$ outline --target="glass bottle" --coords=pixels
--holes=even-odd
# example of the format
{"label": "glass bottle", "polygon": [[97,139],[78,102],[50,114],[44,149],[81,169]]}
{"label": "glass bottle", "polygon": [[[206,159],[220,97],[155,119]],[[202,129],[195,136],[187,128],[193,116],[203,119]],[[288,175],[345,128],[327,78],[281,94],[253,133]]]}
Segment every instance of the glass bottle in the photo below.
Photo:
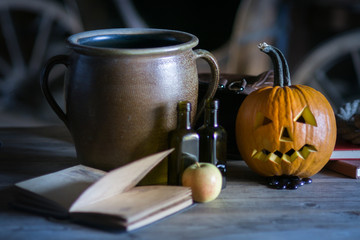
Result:
{"label": "glass bottle", "polygon": [[187,101],[179,101],[177,107],[177,125],[176,129],[169,133],[169,142],[170,148],[176,148],[170,155],[168,159],[168,185],[181,185],[181,179],[183,171],[190,165],[199,160],[199,136],[196,132],[191,126],[191,103]]}
{"label": "glass bottle", "polygon": [[213,101],[209,100],[206,104],[205,110],[204,123],[197,131],[200,137],[200,145],[199,162],[208,162],[213,164],[218,167],[221,172],[223,177],[223,181],[222,188],[226,188],[226,159],[227,139],[227,135],[226,131],[223,127],[218,124],[218,115],[219,101],[215,100]]}

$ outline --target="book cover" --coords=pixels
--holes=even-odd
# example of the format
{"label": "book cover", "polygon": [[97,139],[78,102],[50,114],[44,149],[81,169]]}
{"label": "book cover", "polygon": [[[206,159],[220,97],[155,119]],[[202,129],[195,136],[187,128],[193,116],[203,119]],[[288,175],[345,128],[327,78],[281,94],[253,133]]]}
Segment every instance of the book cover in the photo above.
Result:
{"label": "book cover", "polygon": [[360,160],[334,160],[328,162],[325,167],[327,169],[329,169],[355,179],[359,179],[360,177]]}
{"label": "book cover", "polygon": [[344,140],[340,139],[337,139],[333,152],[330,158],[330,160],[349,160],[351,159],[360,160],[360,145],[353,144]]}
{"label": "book cover", "polygon": [[168,155],[173,150],[168,150],[144,158],[133,162],[109,172],[105,172],[94,168],[79,165],[28,180],[15,184],[16,195],[15,200],[12,205],[18,208],[50,216],[61,218],[68,218],[83,223],[99,227],[108,227],[124,229],[130,231],[146,225],[179,211],[189,206],[193,203],[190,188],[179,186],[156,185],[152,186],[136,186],[139,181],[154,167]]}

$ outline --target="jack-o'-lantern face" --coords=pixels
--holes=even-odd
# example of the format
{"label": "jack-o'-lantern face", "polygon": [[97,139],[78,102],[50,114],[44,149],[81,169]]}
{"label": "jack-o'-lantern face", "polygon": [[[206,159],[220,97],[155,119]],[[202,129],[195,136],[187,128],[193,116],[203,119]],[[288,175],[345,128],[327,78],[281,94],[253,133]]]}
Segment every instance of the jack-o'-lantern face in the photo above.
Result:
{"label": "jack-o'-lantern face", "polygon": [[334,114],[330,105],[324,96],[319,92],[309,87],[299,85],[280,87],[279,86],[262,88],[250,94],[244,101],[239,110],[236,122],[236,132],[238,148],[242,156],[250,168],[262,175],[268,176],[293,175],[301,177],[309,177],[320,171],[329,159],[335,144],[336,136],[336,127]]}
{"label": "jack-o'-lantern face", "polygon": [[[306,140],[304,145],[300,145],[300,147],[291,148],[285,152],[279,151],[281,150],[270,151],[267,149],[254,149],[252,153],[252,157],[258,159],[266,161],[266,160],[273,161],[279,164],[284,161],[291,163],[298,159],[298,158],[305,159],[308,157],[311,152],[317,152],[316,147],[311,144],[306,143]],[[277,138],[279,143],[284,143],[281,145],[292,147],[294,141],[294,137],[293,130],[298,123],[304,124],[308,124],[312,126],[317,127],[316,119],[315,119],[308,106],[306,106],[301,112],[293,121],[286,119],[289,122],[282,122],[277,130],[279,130]],[[255,117],[254,130],[263,127],[267,131],[272,131],[275,127],[269,125],[275,123],[267,117],[266,117],[260,112],[258,112]],[[311,131],[315,133],[316,129],[313,129]],[[279,150],[281,147],[279,145]],[[276,137],[276,134],[273,136]],[[257,135],[256,133],[253,134]]]}

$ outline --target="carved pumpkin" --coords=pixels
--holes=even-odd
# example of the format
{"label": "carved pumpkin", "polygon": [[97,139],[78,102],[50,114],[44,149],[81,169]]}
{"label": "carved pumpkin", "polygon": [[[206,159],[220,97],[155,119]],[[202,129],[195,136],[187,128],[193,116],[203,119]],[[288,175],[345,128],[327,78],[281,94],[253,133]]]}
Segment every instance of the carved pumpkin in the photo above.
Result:
{"label": "carved pumpkin", "polygon": [[300,177],[309,177],[321,170],[328,161],[334,148],[336,137],[336,124],[333,110],[326,98],[319,92],[310,87],[302,85],[291,85],[289,70],[285,58],[277,48],[264,43],[259,45],[259,49],[271,57],[274,67],[274,86],[261,88],[247,96],[239,109],[236,121],[236,136],[238,148],[244,160],[250,168],[261,175],[268,176],[294,175]]}

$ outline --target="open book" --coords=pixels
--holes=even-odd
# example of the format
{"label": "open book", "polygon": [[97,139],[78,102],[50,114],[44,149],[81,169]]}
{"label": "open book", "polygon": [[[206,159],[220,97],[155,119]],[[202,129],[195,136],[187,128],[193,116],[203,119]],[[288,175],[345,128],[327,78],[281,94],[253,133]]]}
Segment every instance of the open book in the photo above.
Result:
{"label": "open book", "polygon": [[139,181],[154,167],[169,154],[173,150],[167,150],[130,163],[107,173],[103,171],[81,165],[74,166],[63,170],[38,177],[15,184],[16,192],[15,201],[13,205],[20,208],[60,218],[70,218],[76,221],[100,227],[115,227],[122,228],[128,231],[144,226],[183,209],[192,204],[191,189],[186,187],[178,186],[157,185],[149,186],[136,186]]}

